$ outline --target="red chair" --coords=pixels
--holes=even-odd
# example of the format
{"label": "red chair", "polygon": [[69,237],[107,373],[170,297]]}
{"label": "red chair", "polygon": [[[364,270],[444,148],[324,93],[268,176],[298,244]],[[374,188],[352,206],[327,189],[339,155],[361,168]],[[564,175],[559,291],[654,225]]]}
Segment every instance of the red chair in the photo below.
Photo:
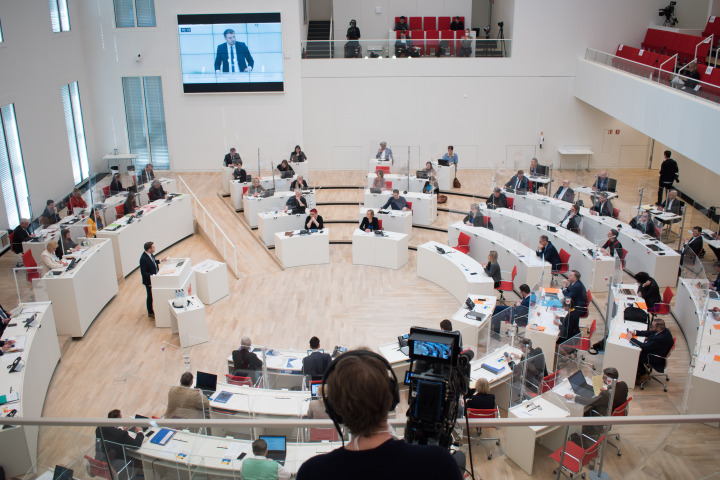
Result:
{"label": "red chair", "polygon": [[385,184],[386,189],[391,190],[392,190],[392,181],[386,181]]}
{"label": "red chair", "polygon": [[484,223],[486,226],[490,224],[491,218],[488,216],[483,216]]}
{"label": "red chair", "polygon": [[339,441],[339,436],[336,429],[332,428],[322,428],[310,427],[309,432],[309,442],[332,441]]}
{"label": "red chair", "polygon": [[119,205],[115,207],[116,211],[116,214],[118,218],[122,217],[125,215],[124,212],[124,205]]}
{"label": "red chair", "polygon": [[246,195],[249,188],[248,186],[243,186],[242,189],[242,193],[244,197]]}
{"label": "red chair", "polygon": [[382,219],[379,219],[378,217],[378,221],[379,229],[382,230],[383,228]]}
{"label": "red chair", "polygon": [[553,389],[556,385],[556,384],[559,379],[557,378],[560,370],[558,370],[552,373],[551,373],[544,377],[541,383],[541,388],[540,395],[548,391]]}
{"label": "red chair", "polygon": [[430,30],[437,30],[437,18],[435,17],[424,17],[423,20],[423,29],[427,31]]}
{"label": "red chair", "polygon": [[662,234],[662,230],[660,227],[656,226],[654,226],[655,232],[655,236],[658,240],[660,239]]}
{"label": "red chair", "polygon": [[509,197],[506,199],[507,203],[507,208],[509,209],[513,209],[514,205],[514,198]]}
{"label": "red chair", "polygon": [[[587,435],[582,436],[595,442],[589,448],[585,449],[571,441],[568,441],[565,446],[560,448],[550,455],[550,458],[556,461],[560,464],[560,468],[553,471],[556,475],[559,469],[565,470],[569,472],[571,477],[576,474],[580,473],[587,465],[597,457],[599,449],[603,442],[605,437],[604,435],[596,441]],[[581,478],[586,478],[584,473]],[[564,457],[562,451],[565,450]]]}
{"label": "red chair", "polygon": [[720,17],[710,16],[708,19],[706,26],[702,33],[702,37],[709,37],[710,35],[714,35],[714,46],[717,47],[720,43]]}
{"label": "red chair", "polygon": [[581,336],[579,345],[576,347],[580,350],[587,351],[591,348],[591,340],[592,336],[596,330],[597,325],[597,321],[598,320],[594,319],[591,324],[590,328],[589,328],[587,336]]}
{"label": "red chair", "polygon": [[618,219],[619,219],[619,215],[620,213],[619,209],[614,207],[613,210],[612,214],[613,218]]}
{"label": "red chair", "polygon": [[384,174],[389,174],[390,172],[390,167],[388,166],[376,166],[376,173],[379,171],[383,171]]}
{"label": "red chair", "polygon": [[12,247],[14,235],[14,232],[10,232],[8,235],[9,240],[11,247]]}
{"label": "red chair", "polygon": [[449,55],[453,56],[455,52],[455,47],[454,49],[455,44],[454,40],[455,36],[455,31],[449,30],[441,30],[440,33],[441,34],[440,38],[446,42]]}
{"label": "red chair", "polygon": [[39,271],[37,268],[37,264],[30,249],[22,254],[22,258],[24,267],[27,268],[26,273],[28,282],[32,282],[32,280],[42,277]]}
{"label": "red chair", "polygon": [[461,232],[458,238],[458,244],[454,249],[461,252],[465,254],[469,254],[469,244],[471,237],[465,233]]}
{"label": "red chair", "polygon": [[84,457],[87,461],[90,468],[89,469],[91,476],[96,477],[100,477],[109,480],[113,480],[113,478],[117,478],[116,472],[110,472],[111,467],[107,463],[93,458],[85,454]]}
{"label": "red chair", "polygon": [[407,202],[408,208],[411,212],[412,210],[412,202]]}
{"label": "red chair", "polygon": [[[494,419],[499,418],[499,411],[497,408],[493,409],[477,409],[467,408],[467,415],[469,419]],[[485,449],[488,454],[488,460],[492,459],[492,452],[481,442],[486,441],[494,441],[496,445],[500,445],[500,438],[487,438],[481,436],[481,429],[478,429],[478,440],[480,445]],[[470,436],[470,432],[468,432],[468,437]],[[499,428],[495,427],[497,431]]]}
{"label": "red chair", "polygon": [[559,255],[561,261],[559,265],[559,269],[555,271],[551,270],[552,278],[551,284],[555,284],[558,283],[557,277],[562,274],[568,273],[569,269],[569,260],[571,255],[568,252],[561,248]]}
{"label": "red chair", "polygon": [[[627,416],[628,412],[629,404],[633,397],[629,397],[626,402],[623,403],[613,410],[611,416]],[[607,444],[613,447],[617,450],[617,455],[621,456],[622,454],[618,446],[613,443],[608,439]],[[615,434],[616,441],[620,439],[619,434]],[[608,433],[612,429],[611,425],[609,430],[608,428]]]}
{"label": "red chair", "polygon": [[661,303],[657,303],[652,307],[647,309],[647,312],[651,314],[651,321],[654,321],[657,315],[666,315],[670,313],[670,303],[674,295],[674,294],[669,286],[667,286],[663,293],[663,300]]}
{"label": "red chair", "polygon": [[409,17],[409,29],[412,30],[422,30],[422,17]]}
{"label": "red chair", "polygon": [[89,232],[88,227],[83,227],[85,235],[86,239],[87,237]]}
{"label": "red chair", "polygon": [[[672,345],[666,356],[662,356],[651,354],[647,355],[649,360],[649,357],[655,357],[655,359],[662,361],[662,368],[656,369],[651,368],[651,373],[649,377],[642,382],[640,386],[641,390],[645,390],[644,389],[645,384],[651,380],[654,380],[659,383],[663,385],[664,389],[664,393],[668,391],[667,384],[660,380],[659,378],[664,376],[666,382],[669,382],[669,376],[665,373],[670,355],[675,348],[676,343],[676,339],[674,336]],[[651,374],[654,369],[658,374]]]}
{"label": "red chair", "polygon": [[252,381],[250,377],[237,376],[228,374],[226,374],[226,379],[228,384],[232,385],[253,387]]}
{"label": "red chair", "polygon": [[440,33],[437,31],[425,31],[425,54],[433,56],[439,47],[439,38]]}
{"label": "red chair", "polygon": [[438,30],[450,30],[451,19],[452,18],[448,16],[446,17],[438,17]]}
{"label": "red chair", "polygon": [[619,256],[620,256],[622,268],[624,269],[625,267],[625,259],[627,255],[628,251],[626,249],[622,248]]}
{"label": "red chair", "polygon": [[511,281],[501,280],[500,285],[495,289],[500,292],[500,297],[499,301],[504,304],[506,303],[504,296],[504,292],[512,292],[514,289],[514,279],[517,274],[517,266],[514,266],[511,275]]}
{"label": "red chair", "polygon": [[[102,190],[104,197],[107,198],[110,196],[110,185],[103,187]],[[68,204],[69,206],[69,203]]]}
{"label": "red chair", "polygon": [[589,309],[593,298],[590,290],[588,288],[587,292],[586,301],[586,306],[585,313],[581,314],[580,317],[581,319],[588,318],[589,314]]}

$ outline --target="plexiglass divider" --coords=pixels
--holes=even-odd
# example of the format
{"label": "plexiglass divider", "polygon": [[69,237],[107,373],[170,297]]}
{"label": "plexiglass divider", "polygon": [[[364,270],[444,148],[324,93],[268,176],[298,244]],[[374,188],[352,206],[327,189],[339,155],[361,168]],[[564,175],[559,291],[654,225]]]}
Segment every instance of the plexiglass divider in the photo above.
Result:
{"label": "plexiglass divider", "polygon": [[20,267],[12,269],[17,296],[18,300],[18,304],[44,301],[48,301],[48,297],[47,288],[44,279],[49,273],[49,269],[43,265],[39,265],[35,267]]}

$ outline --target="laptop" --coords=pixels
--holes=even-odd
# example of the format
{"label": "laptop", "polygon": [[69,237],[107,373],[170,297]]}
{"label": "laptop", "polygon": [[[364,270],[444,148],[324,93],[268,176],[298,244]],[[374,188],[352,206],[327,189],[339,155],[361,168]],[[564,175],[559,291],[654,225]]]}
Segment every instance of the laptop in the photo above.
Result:
{"label": "laptop", "polygon": [[73,478],[74,471],[65,467],[58,465],[56,465],[52,476],[52,480],[72,480]]}
{"label": "laptop", "polygon": [[429,172],[425,170],[417,170],[416,173],[416,177],[420,179],[428,179],[429,177]]}
{"label": "laptop", "polygon": [[661,248],[658,245],[654,244],[646,244],[647,248],[651,250],[656,252],[660,251]]}
{"label": "laptop", "polygon": [[278,462],[279,464],[284,465],[286,457],[286,436],[278,436],[260,435],[259,438],[265,440],[267,444],[268,450],[266,458],[271,459]]}
{"label": "laptop", "polygon": [[585,397],[590,397],[590,398],[594,396],[594,390],[592,386],[588,384],[581,370],[579,370],[573,374],[568,379],[575,394]]}
{"label": "laptop", "polygon": [[76,258],[73,258],[68,266],[67,265],[66,271],[70,271],[75,268],[76,264],[80,261]]}
{"label": "laptop", "polygon": [[[142,415],[136,414],[134,418],[137,419],[148,419],[148,417]],[[141,427],[143,431],[143,432],[147,431],[149,427]]]}
{"label": "laptop", "polygon": [[[308,356],[312,354],[313,352],[313,350],[309,349],[308,348],[307,353]],[[323,353],[324,353],[324,349],[318,349],[318,352]]]}
{"label": "laptop", "polygon": [[375,187],[371,187],[370,189],[370,193],[377,194],[378,194],[382,193],[382,189],[380,188]]}
{"label": "laptop", "polygon": [[275,191],[275,190],[271,188],[272,189],[267,189],[261,196],[264,198],[271,197],[274,195]]}
{"label": "laptop", "polygon": [[438,165],[441,166],[450,166],[450,160],[438,159]]}
{"label": "laptop", "polygon": [[294,172],[292,171],[282,171],[281,174],[281,178],[284,179],[291,178],[294,176]]}
{"label": "laptop", "polygon": [[197,371],[196,374],[196,383],[195,388],[199,389],[208,397],[215,393],[217,385],[217,375],[205,372]]}

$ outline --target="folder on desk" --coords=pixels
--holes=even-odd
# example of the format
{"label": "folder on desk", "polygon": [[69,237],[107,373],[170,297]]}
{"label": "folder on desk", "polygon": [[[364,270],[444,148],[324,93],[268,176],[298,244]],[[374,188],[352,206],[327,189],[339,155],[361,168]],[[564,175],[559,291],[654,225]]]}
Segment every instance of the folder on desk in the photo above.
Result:
{"label": "folder on desk", "polygon": [[221,391],[216,397],[214,401],[218,403],[227,403],[228,400],[232,397],[233,393],[225,391]]}
{"label": "folder on desk", "polygon": [[485,369],[496,375],[502,371],[503,371],[505,367],[504,366],[500,367],[495,367],[491,365],[484,363],[482,365],[481,363],[481,368]]}
{"label": "folder on desk", "polygon": [[5,395],[1,395],[0,398],[0,405],[19,401],[19,393],[17,392],[13,392]]}
{"label": "folder on desk", "polygon": [[150,441],[151,443],[161,445],[166,445],[169,440],[177,433],[175,430],[171,430],[166,428],[162,428],[161,430],[156,433]]}

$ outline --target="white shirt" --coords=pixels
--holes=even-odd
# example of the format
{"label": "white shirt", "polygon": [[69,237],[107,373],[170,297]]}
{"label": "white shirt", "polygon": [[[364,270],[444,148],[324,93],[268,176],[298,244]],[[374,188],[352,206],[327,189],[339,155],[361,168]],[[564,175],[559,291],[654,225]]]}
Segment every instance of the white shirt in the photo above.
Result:
{"label": "white shirt", "polygon": [[229,55],[228,61],[229,59],[230,72],[237,72],[237,64],[235,60],[236,59],[235,50],[235,46],[233,45],[228,45],[228,57]]}
{"label": "white shirt", "polygon": [[155,272],[153,273],[157,274],[159,270],[157,263],[152,254],[151,254],[146,251],[144,253],[149,256],[152,261],[155,268]]}
{"label": "white shirt", "polygon": [[562,199],[564,196],[568,188],[566,187],[564,187],[560,192],[557,197],[558,199]]}
{"label": "white shirt", "polygon": [[388,150],[384,149],[381,152],[381,154],[380,159],[383,160],[386,158],[386,151]]}

